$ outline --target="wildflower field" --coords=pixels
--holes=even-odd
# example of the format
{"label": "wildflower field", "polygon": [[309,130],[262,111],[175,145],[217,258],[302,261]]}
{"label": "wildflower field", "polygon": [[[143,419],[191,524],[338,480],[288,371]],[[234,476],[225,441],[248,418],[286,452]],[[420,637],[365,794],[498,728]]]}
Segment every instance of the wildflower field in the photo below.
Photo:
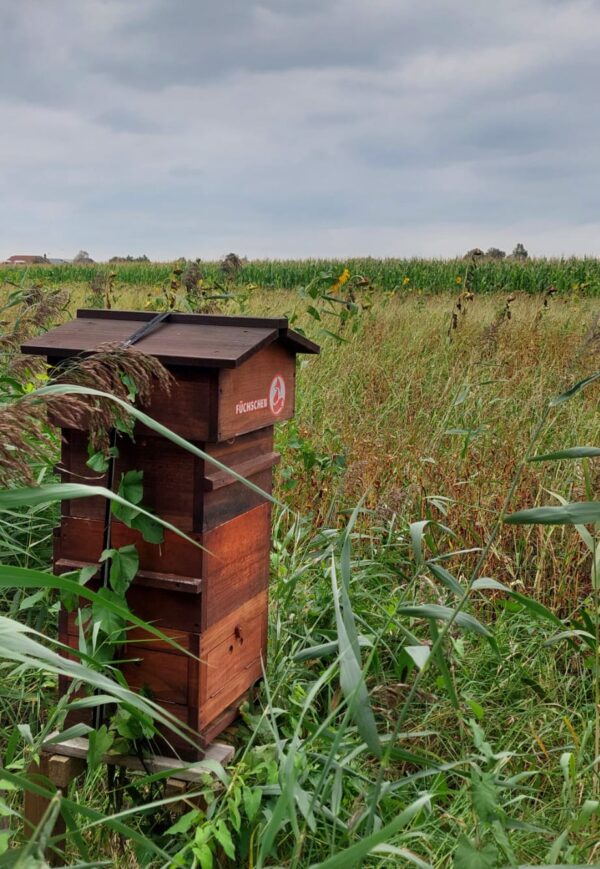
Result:
{"label": "wildflower field", "polygon": [[[513,262],[367,260],[308,262],[189,263],[1,268],[3,352],[0,458],[0,866],[42,866],[54,854],[59,865],[138,867],[431,867],[438,869],[600,865],[600,580],[598,576],[599,477],[600,264],[592,259]],[[157,372],[148,365],[130,369],[119,355],[93,359],[62,381],[18,352],[21,341],[69,318],[80,307],[217,312],[286,317],[322,347],[320,356],[299,358],[296,417],[275,430],[278,451],[270,593],[269,657],[255,702],[224,735],[237,750],[232,765],[212,770],[192,793],[172,793],[156,775],[108,777],[103,752],[133,749],[153,721],[147,698],[125,695],[100,641],[70,665],[56,653],[58,607],[85,579],[76,575],[61,586],[51,574],[52,536],[60,511],[56,472],[61,442],[46,413],[55,401],[73,415],[95,409],[100,437],[90,457],[100,463],[110,404],[85,393],[93,387],[127,401],[134,380],[139,393]],[[107,693],[120,708],[110,723],[91,734],[87,773],[49,803],[48,813],[34,831],[23,831],[23,793],[42,787],[30,771],[48,734],[62,730],[68,703],[56,699],[57,678],[65,673],[88,685],[91,699]],[[107,614],[92,597],[97,617],[96,636],[104,637]],[[65,815],[66,833],[52,834],[57,813]]]}

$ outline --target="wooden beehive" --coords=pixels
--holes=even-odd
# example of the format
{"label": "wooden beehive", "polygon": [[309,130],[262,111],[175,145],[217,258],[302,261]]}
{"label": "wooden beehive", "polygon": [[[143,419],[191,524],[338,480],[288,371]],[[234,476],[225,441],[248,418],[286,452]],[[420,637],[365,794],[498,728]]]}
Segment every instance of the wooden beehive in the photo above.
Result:
{"label": "wooden beehive", "polygon": [[[174,638],[195,657],[188,656],[146,634],[129,630],[122,669],[130,686],[145,691],[200,734],[200,746],[205,745],[235,718],[241,702],[262,672],[266,650],[271,503],[223,471],[142,427],[136,425],[134,441],[120,437],[115,480],[128,470],[144,471],[144,505],[203,545],[202,550],[167,530],[162,546],[145,543],[140,534],[113,519],[112,547],[135,543],[140,557],[139,571],[127,595],[130,610]],[[136,347],[157,357],[172,373],[177,383],[170,395],[158,391],[144,411],[270,493],[273,468],[280,456],[273,451],[273,424],[294,415],[296,353],[318,353],[318,346],[288,328],[287,320],[174,313]],[[152,313],[80,310],[76,319],[24,344],[23,352],[45,355],[52,365],[72,356],[91,353],[106,342],[124,342]],[[101,496],[65,502],[55,541],[55,569],[58,574],[97,562],[103,548],[105,504]],[[61,469],[64,480],[89,482],[87,432],[64,428]],[[78,629],[73,615],[60,615],[61,640],[75,649],[78,645]],[[106,485],[106,479],[97,477],[97,485]]]}

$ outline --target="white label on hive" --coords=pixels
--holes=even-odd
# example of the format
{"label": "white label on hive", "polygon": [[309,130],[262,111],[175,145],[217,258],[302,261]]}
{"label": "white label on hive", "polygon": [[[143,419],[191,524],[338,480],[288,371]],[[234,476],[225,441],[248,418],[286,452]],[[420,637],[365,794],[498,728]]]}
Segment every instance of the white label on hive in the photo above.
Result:
{"label": "white label on hive", "polygon": [[274,415],[278,415],[282,412],[285,405],[286,390],[284,377],[278,374],[273,379],[270,386],[268,396],[247,401],[240,401],[236,404],[235,409],[236,415],[244,414],[269,408]]}

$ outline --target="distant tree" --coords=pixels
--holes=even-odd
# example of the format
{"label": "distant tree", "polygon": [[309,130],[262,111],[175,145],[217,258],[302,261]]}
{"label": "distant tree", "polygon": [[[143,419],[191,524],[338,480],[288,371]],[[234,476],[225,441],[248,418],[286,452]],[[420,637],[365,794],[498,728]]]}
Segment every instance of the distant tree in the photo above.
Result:
{"label": "distant tree", "polygon": [[498,248],[494,247],[490,247],[486,252],[486,257],[497,260],[500,260],[506,257],[506,252]]}
{"label": "distant tree", "polygon": [[73,262],[77,264],[93,264],[94,260],[90,256],[88,252],[84,250],[80,250],[76,256],[74,257]]}
{"label": "distant tree", "polygon": [[137,262],[150,262],[149,258],[145,255],[137,256],[128,255],[124,257],[122,256],[114,256],[109,259],[109,263],[114,263]]}
{"label": "distant tree", "polygon": [[515,247],[512,253],[512,258],[522,260],[528,259],[528,252],[522,243],[518,243]]}
{"label": "distant tree", "polygon": [[475,248],[468,251],[463,258],[465,260],[476,260],[484,256],[483,251],[479,248]]}

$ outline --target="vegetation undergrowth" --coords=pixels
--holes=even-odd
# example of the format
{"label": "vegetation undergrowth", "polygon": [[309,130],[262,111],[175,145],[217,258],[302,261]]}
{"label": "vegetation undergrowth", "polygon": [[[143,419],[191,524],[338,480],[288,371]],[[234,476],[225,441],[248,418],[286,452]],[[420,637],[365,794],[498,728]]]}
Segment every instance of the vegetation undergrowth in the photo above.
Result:
{"label": "vegetation undergrowth", "polygon": [[[278,445],[283,455],[275,496],[293,509],[276,510],[272,562],[269,661],[258,699],[227,734],[238,750],[231,768],[214,770],[197,789],[201,798],[170,796],[152,775],[106,783],[105,767],[96,761],[63,799],[50,805],[78,819],[67,843],[67,865],[162,866],[383,866],[485,867],[599,864],[600,801],[598,671],[600,645],[596,537],[597,381],[584,379],[598,369],[599,334],[593,302],[580,296],[523,296],[511,285],[500,295],[481,295],[459,284],[454,293],[377,296],[357,281],[340,266],[332,278],[322,278],[299,293],[237,290],[232,280],[219,306],[228,312],[289,313],[297,326],[324,343],[322,355],[300,364],[297,418],[278,429]],[[52,654],[59,589],[47,574],[57,502],[20,494],[14,480],[0,494],[1,543],[0,700],[4,831],[0,828],[1,865],[34,865],[51,836],[48,822],[24,843],[19,819],[27,766],[66,711],[52,693],[62,665]],[[7,332],[2,410],[45,394],[47,373],[33,370],[16,354],[15,329],[20,328],[23,299],[13,299]],[[156,713],[146,701],[124,695],[108,662],[92,655],[75,674],[112,693],[133,721],[151,722]],[[26,460],[37,487],[51,486],[59,443],[55,431],[47,425],[35,435],[43,447]],[[55,304],[35,318],[35,306],[28,312],[28,329],[44,329],[84,302],[78,288],[59,300],[40,290],[35,305]],[[148,293],[131,290],[113,306],[144,307]]]}

